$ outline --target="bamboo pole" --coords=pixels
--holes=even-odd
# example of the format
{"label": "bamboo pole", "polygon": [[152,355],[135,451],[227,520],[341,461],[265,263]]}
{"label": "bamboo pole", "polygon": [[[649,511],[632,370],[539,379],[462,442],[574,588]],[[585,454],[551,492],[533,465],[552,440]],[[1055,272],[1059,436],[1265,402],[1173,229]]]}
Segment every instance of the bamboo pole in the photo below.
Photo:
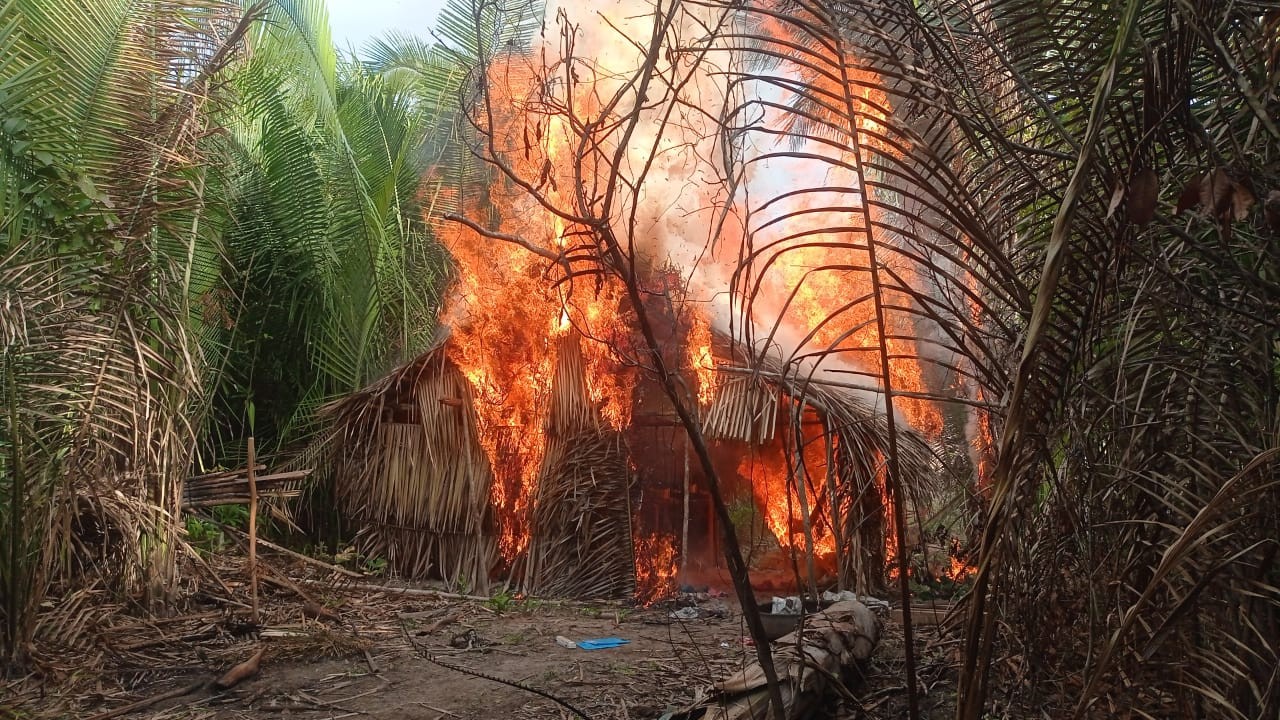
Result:
{"label": "bamboo pole", "polygon": [[249,514],[248,523],[249,545],[249,558],[248,562],[251,596],[251,612],[252,621],[256,624],[259,620],[259,611],[256,554],[257,540],[257,518],[258,502],[256,478],[256,465],[255,438],[251,435],[248,439],[248,450],[247,475],[249,490]]}
{"label": "bamboo pole", "polygon": [[[365,575],[297,552],[265,540],[258,539],[253,545],[260,545],[313,566],[355,579],[365,579]],[[240,530],[214,521],[219,528],[226,532],[247,537],[247,534]]]}

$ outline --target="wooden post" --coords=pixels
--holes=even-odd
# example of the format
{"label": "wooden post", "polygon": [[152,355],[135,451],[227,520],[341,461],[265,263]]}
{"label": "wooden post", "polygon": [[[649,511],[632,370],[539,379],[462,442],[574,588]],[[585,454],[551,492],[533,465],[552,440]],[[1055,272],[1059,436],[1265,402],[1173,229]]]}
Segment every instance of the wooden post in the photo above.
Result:
{"label": "wooden post", "polygon": [[815,551],[815,544],[810,519],[810,506],[807,499],[807,481],[808,471],[803,459],[803,444],[805,440],[802,427],[798,420],[795,431],[797,445],[794,451],[795,460],[790,475],[795,484],[801,511],[802,528],[806,544],[805,553],[807,577],[811,597],[818,598],[816,582]]}
{"label": "wooden post", "polygon": [[252,621],[256,624],[259,620],[258,586],[257,577],[256,550],[257,542],[257,521],[258,499],[256,480],[256,464],[255,439],[251,435],[248,439],[248,464],[247,475],[250,501],[249,506],[248,528],[249,542],[249,555],[248,566],[251,596],[251,613]]}
{"label": "wooden post", "polygon": [[707,503],[707,526],[710,537],[713,556],[719,556],[723,551],[720,523],[716,514],[716,509],[712,503]]}
{"label": "wooden post", "polygon": [[[796,497],[800,506],[803,535],[805,542],[805,555],[807,578],[811,597],[818,598],[816,582],[815,547],[810,519],[810,507],[807,497],[806,481],[808,470],[803,457],[805,439],[803,425],[805,405],[795,402],[791,413],[792,460],[786,460],[787,449],[784,441],[784,461],[788,462],[787,475],[787,506],[789,514],[787,532],[791,541],[790,515],[793,511],[790,494],[791,486],[796,489]],[[797,588],[798,594],[803,595],[801,588]],[[795,548],[793,543],[791,548],[794,556]]]}
{"label": "wooden post", "polygon": [[[628,530],[630,541],[630,553],[632,569],[633,589],[633,597],[636,593],[637,588],[634,581],[638,576],[638,570],[636,552],[636,545],[637,541],[636,534],[638,520],[635,515],[630,494],[633,486],[639,483],[638,475],[633,475],[628,468],[628,481],[624,489],[624,500],[626,504],[626,514],[628,521]],[[526,588],[529,582],[526,578]],[[644,507],[642,498],[641,507]]]}
{"label": "wooden post", "polygon": [[679,574],[681,583],[687,582],[686,574],[688,555],[690,508],[690,482],[689,441],[686,433],[684,437],[683,470],[683,513],[682,526],[681,557]]}

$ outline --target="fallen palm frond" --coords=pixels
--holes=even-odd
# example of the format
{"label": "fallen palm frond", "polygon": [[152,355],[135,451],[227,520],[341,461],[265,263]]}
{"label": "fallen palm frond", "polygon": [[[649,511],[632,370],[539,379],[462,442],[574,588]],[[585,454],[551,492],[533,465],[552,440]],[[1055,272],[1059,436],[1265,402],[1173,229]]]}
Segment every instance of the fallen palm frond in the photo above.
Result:
{"label": "fallen palm frond", "polygon": [[[805,618],[803,627],[778,639],[773,657],[778,669],[785,711],[783,716],[789,720],[807,717],[817,708],[830,706],[832,696],[850,694],[843,681],[858,665],[869,660],[879,642],[881,630],[880,622],[869,608],[855,600],[844,600]],[[713,684],[705,699],[692,709],[672,716],[676,720],[763,720],[769,716],[764,674],[758,665],[753,665]]]}
{"label": "fallen palm frond", "polygon": [[372,643],[348,632],[335,630],[316,623],[299,626],[276,626],[264,629],[260,635],[265,641],[265,659],[271,661],[298,661],[313,662],[318,658],[331,658],[338,659],[358,656],[372,648]]}

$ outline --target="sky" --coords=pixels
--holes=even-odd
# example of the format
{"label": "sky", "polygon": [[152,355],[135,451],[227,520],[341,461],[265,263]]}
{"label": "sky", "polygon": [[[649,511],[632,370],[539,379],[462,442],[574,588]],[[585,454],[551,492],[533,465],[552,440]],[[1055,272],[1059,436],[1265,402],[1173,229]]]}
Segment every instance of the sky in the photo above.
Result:
{"label": "sky", "polygon": [[399,31],[427,37],[445,0],[327,0],[333,37],[337,46],[344,50],[350,48],[359,49],[370,39],[393,29]]}

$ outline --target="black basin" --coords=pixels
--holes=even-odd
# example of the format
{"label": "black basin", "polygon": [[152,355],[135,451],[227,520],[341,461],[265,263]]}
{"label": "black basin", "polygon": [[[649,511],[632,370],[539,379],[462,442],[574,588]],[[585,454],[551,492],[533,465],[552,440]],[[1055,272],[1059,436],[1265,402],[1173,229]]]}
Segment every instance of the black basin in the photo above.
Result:
{"label": "black basin", "polygon": [[[799,626],[801,614],[780,613],[776,614],[772,612],[772,601],[757,603],[766,635],[770,642],[796,630]],[[830,602],[821,602],[807,598],[804,602],[804,607],[806,615],[815,613],[830,606]]]}

